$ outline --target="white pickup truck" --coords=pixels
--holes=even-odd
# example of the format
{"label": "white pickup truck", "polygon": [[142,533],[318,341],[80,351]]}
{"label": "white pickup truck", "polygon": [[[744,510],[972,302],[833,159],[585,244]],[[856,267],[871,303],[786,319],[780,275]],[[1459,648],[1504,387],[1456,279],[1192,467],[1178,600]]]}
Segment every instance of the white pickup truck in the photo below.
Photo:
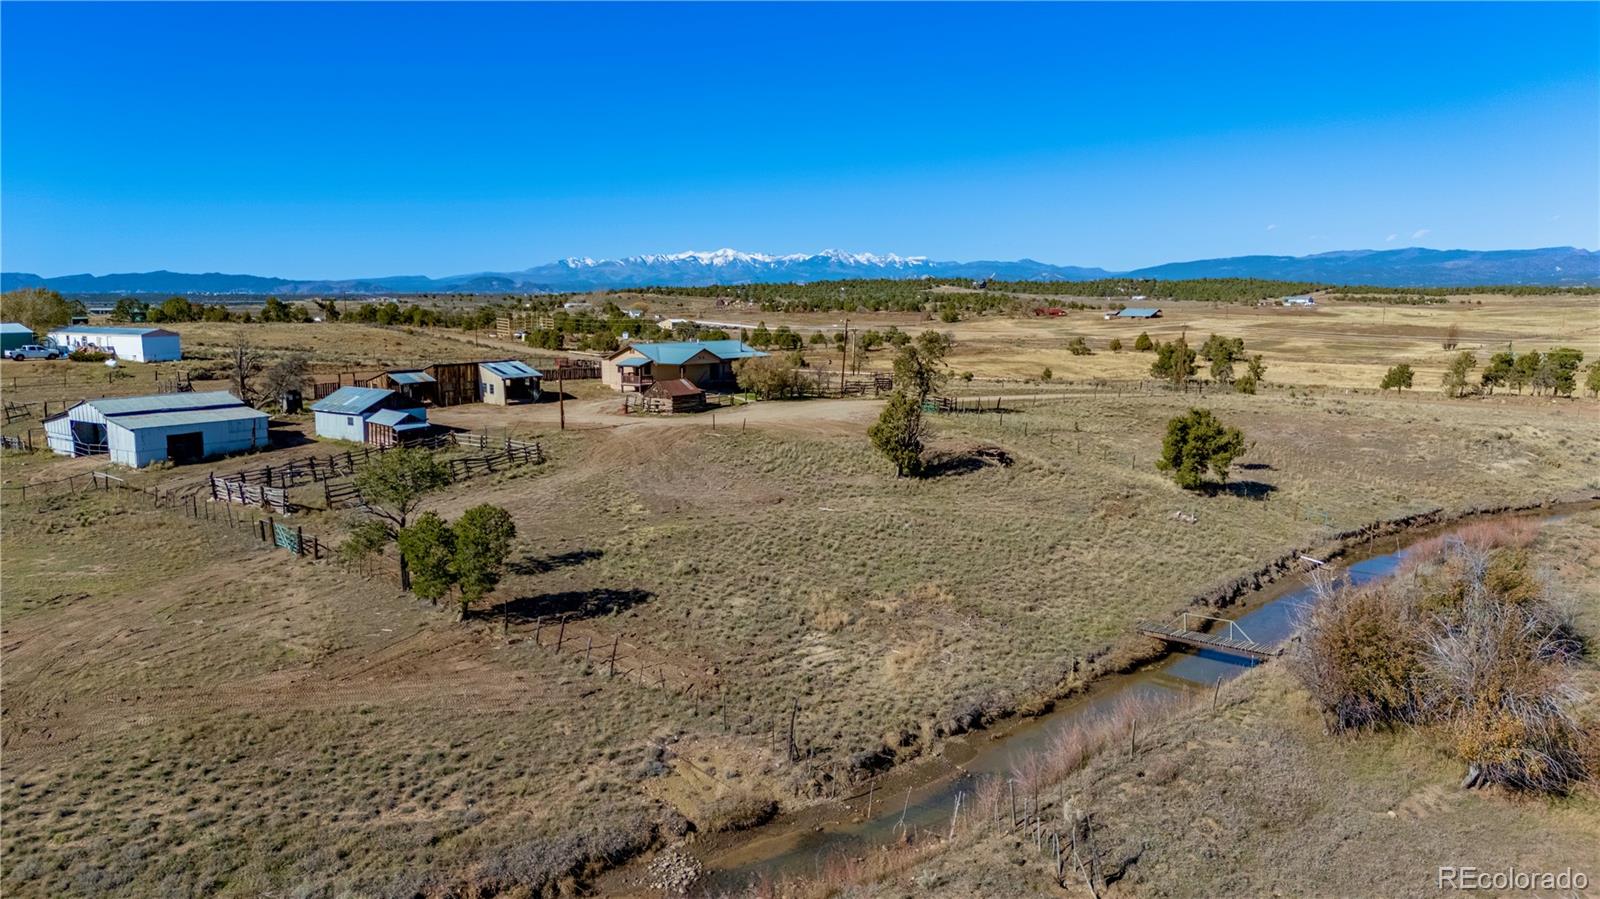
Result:
{"label": "white pickup truck", "polygon": [[61,352],[57,347],[36,345],[23,345],[4,352],[4,357],[12,360],[21,361],[29,359],[40,359],[53,360],[61,357]]}

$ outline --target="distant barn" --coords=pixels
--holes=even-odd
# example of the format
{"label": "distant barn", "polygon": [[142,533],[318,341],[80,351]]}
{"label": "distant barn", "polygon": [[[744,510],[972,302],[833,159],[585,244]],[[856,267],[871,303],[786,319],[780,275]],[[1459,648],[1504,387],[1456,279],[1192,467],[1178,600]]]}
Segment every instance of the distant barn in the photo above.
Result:
{"label": "distant barn", "polygon": [[1120,319],[1152,319],[1161,317],[1161,310],[1157,308],[1139,307],[1141,308],[1129,307],[1105,315],[1105,320]]}

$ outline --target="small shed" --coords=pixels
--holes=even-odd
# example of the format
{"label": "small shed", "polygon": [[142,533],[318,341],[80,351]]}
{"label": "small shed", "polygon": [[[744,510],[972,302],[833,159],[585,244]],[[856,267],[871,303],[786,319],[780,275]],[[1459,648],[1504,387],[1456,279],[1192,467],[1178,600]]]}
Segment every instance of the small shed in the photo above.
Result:
{"label": "small shed", "polygon": [[383,409],[366,418],[366,443],[373,446],[383,447],[401,445],[429,435],[433,428],[426,419],[410,412],[396,409]]}
{"label": "small shed", "polygon": [[1315,299],[1312,295],[1307,294],[1287,296],[1282,299],[1283,306],[1291,306],[1308,307],[1317,305]]}
{"label": "small shed", "polygon": [[644,396],[656,407],[656,411],[668,413],[697,411],[705,407],[705,395],[703,390],[687,379],[676,379],[665,381],[657,381],[644,391]]}
{"label": "small shed", "polygon": [[80,349],[90,349],[110,354],[122,361],[145,362],[175,361],[181,358],[181,342],[178,334],[164,329],[151,327],[122,327],[81,325],[52,330],[48,338],[57,346],[68,352]]}
{"label": "small shed", "polygon": [[395,370],[385,372],[377,378],[375,386],[395,391],[419,406],[437,402],[438,380],[424,370]]}
{"label": "small shed", "polygon": [[0,322],[0,351],[8,351],[34,342],[34,333],[25,325],[13,322]]}
{"label": "small shed", "polygon": [[345,386],[312,405],[316,434],[321,437],[367,443],[369,433],[367,425],[369,419],[381,412],[388,410],[403,412],[426,424],[426,410],[411,399],[395,391],[379,388]]}
{"label": "small shed", "polygon": [[268,446],[268,416],[226,392],[217,391],[111,398],[81,402],[44,422],[47,442],[56,454],[74,456],[108,454],[112,462],[137,468],[159,461],[188,462]]}
{"label": "small shed", "polygon": [[502,405],[535,402],[540,398],[542,373],[523,362],[516,360],[503,360],[479,363],[479,384],[480,400],[485,403]]}
{"label": "small shed", "polygon": [[1161,310],[1158,308],[1147,308],[1129,307],[1118,311],[1114,317],[1118,319],[1152,319],[1161,317]]}

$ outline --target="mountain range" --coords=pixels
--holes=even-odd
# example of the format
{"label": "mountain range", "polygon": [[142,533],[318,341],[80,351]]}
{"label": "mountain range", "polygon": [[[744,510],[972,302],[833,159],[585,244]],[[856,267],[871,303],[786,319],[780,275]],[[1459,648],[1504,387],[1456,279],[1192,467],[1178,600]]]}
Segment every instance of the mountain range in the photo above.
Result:
{"label": "mountain range", "polygon": [[639,255],[618,259],[569,258],[519,271],[474,273],[439,278],[407,275],[338,280],[300,280],[254,275],[157,271],[138,273],[45,277],[23,272],[0,272],[0,291],[38,285],[69,294],[248,294],[317,295],[340,294],[563,292],[667,286],[699,286],[799,282],[862,278],[955,278],[1054,281],[1080,281],[1114,277],[1154,279],[1250,278],[1393,287],[1458,287],[1492,285],[1600,286],[1600,252],[1570,247],[1517,250],[1439,250],[1419,248],[1338,251],[1298,257],[1258,255],[1176,262],[1123,272],[1087,267],[1057,265],[1030,260],[961,262],[832,250],[811,254],[768,255],[730,250]]}

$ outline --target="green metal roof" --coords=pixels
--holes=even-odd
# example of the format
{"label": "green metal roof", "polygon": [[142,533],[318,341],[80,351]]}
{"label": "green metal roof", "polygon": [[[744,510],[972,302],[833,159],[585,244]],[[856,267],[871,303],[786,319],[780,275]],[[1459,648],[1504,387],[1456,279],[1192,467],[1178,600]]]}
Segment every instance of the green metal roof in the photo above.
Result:
{"label": "green metal roof", "polygon": [[680,365],[703,350],[724,361],[768,355],[736,339],[724,340],[663,342],[633,344],[626,349],[637,351],[659,364]]}

